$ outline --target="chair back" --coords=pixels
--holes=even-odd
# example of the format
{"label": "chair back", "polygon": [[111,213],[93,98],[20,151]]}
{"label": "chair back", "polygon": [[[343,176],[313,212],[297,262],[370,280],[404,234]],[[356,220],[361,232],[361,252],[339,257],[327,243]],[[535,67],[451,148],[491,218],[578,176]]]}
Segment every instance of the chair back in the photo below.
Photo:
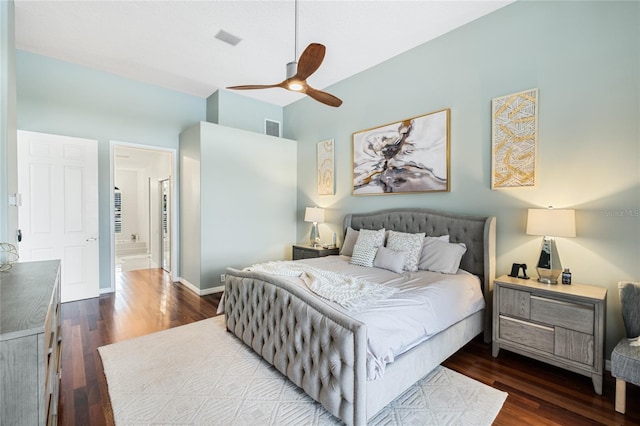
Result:
{"label": "chair back", "polygon": [[640,282],[636,282],[620,281],[618,285],[620,296],[622,310],[622,314],[626,332],[627,338],[634,338],[640,336]]}

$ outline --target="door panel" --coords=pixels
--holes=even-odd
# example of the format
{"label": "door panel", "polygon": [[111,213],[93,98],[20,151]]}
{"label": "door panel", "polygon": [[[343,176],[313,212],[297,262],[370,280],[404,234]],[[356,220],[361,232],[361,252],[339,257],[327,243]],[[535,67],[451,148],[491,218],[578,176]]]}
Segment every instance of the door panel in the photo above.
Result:
{"label": "door panel", "polygon": [[19,245],[20,261],[61,259],[61,297],[64,302],[99,296],[98,243],[98,186],[97,141],[64,136],[22,131],[18,131],[18,184],[23,203],[19,210],[19,226],[24,237]]}

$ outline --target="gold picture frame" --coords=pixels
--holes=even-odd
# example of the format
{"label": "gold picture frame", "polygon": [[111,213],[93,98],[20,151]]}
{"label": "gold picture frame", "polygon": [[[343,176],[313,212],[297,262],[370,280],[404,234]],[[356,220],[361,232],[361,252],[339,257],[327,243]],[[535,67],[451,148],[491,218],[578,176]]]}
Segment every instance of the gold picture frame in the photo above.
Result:
{"label": "gold picture frame", "polygon": [[447,108],[419,116],[360,131],[353,133],[353,154],[352,195],[377,195],[434,192],[448,192],[450,187],[450,109]]}
{"label": "gold picture frame", "polygon": [[538,110],[538,88],[499,97],[492,100],[492,143],[491,189],[501,189],[531,187],[536,187],[537,160]]}

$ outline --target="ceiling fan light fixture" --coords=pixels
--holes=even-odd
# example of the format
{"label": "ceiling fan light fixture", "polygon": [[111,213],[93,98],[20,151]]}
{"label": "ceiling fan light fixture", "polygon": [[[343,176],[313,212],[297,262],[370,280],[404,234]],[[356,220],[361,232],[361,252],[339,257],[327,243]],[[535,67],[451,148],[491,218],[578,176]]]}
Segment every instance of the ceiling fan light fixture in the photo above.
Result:
{"label": "ceiling fan light fixture", "polygon": [[286,83],[289,90],[296,91],[301,91],[303,88],[304,87],[302,83],[296,80]]}

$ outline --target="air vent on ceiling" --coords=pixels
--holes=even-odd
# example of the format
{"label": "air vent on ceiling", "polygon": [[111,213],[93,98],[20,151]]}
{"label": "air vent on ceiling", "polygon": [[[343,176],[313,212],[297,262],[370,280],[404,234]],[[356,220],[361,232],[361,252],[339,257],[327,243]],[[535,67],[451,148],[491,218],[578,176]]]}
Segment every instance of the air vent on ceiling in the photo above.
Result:
{"label": "air vent on ceiling", "polygon": [[241,38],[236,36],[221,29],[218,32],[214,37],[224,42],[233,46],[235,46],[242,40]]}
{"label": "air vent on ceiling", "polygon": [[265,134],[272,136],[280,137],[280,123],[276,121],[265,119]]}

